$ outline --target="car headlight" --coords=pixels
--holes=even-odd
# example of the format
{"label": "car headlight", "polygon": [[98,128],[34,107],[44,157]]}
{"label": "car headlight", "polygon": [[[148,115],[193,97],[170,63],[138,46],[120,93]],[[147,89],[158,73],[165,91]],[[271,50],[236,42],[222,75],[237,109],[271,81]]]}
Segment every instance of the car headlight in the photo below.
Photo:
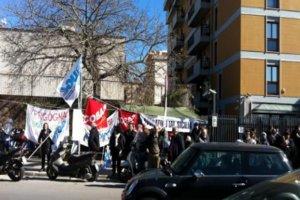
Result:
{"label": "car headlight", "polygon": [[137,185],[138,184],[138,180],[134,180],[130,185],[127,191],[126,190],[126,194],[127,196],[131,194]]}

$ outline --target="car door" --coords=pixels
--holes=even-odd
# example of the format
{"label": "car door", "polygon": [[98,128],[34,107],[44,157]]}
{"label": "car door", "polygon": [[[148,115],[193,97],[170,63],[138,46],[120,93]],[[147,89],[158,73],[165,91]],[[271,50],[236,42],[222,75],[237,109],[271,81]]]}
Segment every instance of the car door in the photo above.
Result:
{"label": "car door", "polygon": [[243,176],[247,183],[247,187],[257,184],[257,183],[276,178],[276,177],[285,173],[291,170],[287,158],[284,158],[280,153],[276,152],[245,152],[243,158]]}
{"label": "car door", "polygon": [[201,151],[194,161],[185,172],[181,177],[180,187],[181,195],[182,199],[220,199],[230,195],[236,192],[240,182],[242,169],[241,164],[241,152],[221,151]]}

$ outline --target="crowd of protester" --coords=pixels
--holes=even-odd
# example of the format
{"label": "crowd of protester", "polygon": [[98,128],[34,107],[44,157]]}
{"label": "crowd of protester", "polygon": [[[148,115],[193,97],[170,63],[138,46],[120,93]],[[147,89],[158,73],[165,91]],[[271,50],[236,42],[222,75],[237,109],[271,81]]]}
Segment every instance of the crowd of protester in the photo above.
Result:
{"label": "crowd of protester", "polygon": [[241,142],[247,143],[250,144],[259,144],[272,146],[276,147],[280,149],[285,153],[292,164],[295,168],[299,168],[300,166],[300,126],[295,127],[294,130],[291,130],[287,129],[281,132],[278,128],[272,126],[265,132],[263,132],[259,135],[257,135],[257,131],[254,129],[246,129]]}
{"label": "crowd of protester", "polygon": [[139,124],[136,130],[133,124],[128,124],[128,130],[124,132],[122,130],[121,125],[118,125],[110,138],[109,146],[112,158],[112,177],[120,176],[121,170],[121,160],[126,160],[130,152],[133,153],[138,167],[137,171],[141,171],[147,168],[159,168],[160,166],[161,160],[169,162],[173,162],[184,150],[194,143],[202,142],[203,143],[209,142],[208,133],[206,127],[195,124],[191,132],[185,134],[179,133],[176,127],[172,127],[172,131],[169,132],[160,127],[149,127]]}

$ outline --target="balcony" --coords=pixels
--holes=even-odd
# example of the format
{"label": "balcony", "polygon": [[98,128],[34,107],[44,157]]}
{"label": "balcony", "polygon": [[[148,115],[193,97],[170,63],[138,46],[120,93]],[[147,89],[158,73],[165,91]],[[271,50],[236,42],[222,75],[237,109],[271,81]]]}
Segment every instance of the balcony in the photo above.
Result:
{"label": "balcony", "polygon": [[172,61],[170,63],[170,67],[176,71],[183,69],[184,65],[182,61],[177,59],[172,59]]}
{"label": "balcony", "polygon": [[180,49],[184,46],[184,38],[181,36],[173,36],[173,37],[170,41],[170,46],[172,51],[176,51]]}
{"label": "balcony", "polygon": [[165,0],[164,3],[164,9],[165,11],[169,11],[171,6],[172,6],[172,4],[173,0]]}
{"label": "balcony", "polygon": [[209,45],[210,39],[210,34],[209,27],[207,24],[196,29],[190,33],[188,37],[186,43],[187,41],[188,54],[191,55],[195,55],[199,53],[197,52]]}
{"label": "balcony", "polygon": [[183,11],[177,10],[177,11],[174,15],[172,21],[172,26],[173,30],[178,27],[178,26],[184,22],[184,15]]}
{"label": "balcony", "polygon": [[197,60],[196,57],[192,57],[192,59],[189,59],[187,62],[185,66],[187,69],[187,77],[186,82],[189,83],[198,83],[201,78],[201,76],[206,76],[210,74],[210,60],[208,57],[204,57],[200,59]]}
{"label": "balcony", "polygon": [[170,9],[170,10],[166,15],[167,23],[165,24],[170,24],[170,23],[172,19],[173,14],[177,11],[178,11],[180,6],[179,7],[180,3],[180,0],[173,0],[173,3]]}
{"label": "balcony", "polygon": [[210,6],[210,0],[196,0],[192,6],[191,7],[187,14],[187,18],[188,26],[193,27],[198,26],[200,22],[199,18],[203,17],[209,12]]}

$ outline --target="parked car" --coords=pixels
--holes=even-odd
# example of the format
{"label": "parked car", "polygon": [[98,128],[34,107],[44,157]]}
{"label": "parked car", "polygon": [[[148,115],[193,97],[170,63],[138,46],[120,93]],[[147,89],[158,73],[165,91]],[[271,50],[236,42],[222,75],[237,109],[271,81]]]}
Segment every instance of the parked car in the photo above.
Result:
{"label": "parked car", "polygon": [[291,173],[288,173],[278,178],[258,184],[242,191],[227,198],[224,200],[299,200],[300,198],[300,170],[298,170]]}
{"label": "parked car", "polygon": [[284,153],[280,150],[274,147],[258,145],[254,145],[235,143],[209,143],[205,144],[195,144],[183,152],[174,162],[171,166],[164,167],[163,169],[149,170],[139,174],[131,179],[127,184],[122,194],[122,199],[131,200],[149,199],[153,200],[170,199],[221,199],[260,182],[274,178],[292,170],[290,163]]}

